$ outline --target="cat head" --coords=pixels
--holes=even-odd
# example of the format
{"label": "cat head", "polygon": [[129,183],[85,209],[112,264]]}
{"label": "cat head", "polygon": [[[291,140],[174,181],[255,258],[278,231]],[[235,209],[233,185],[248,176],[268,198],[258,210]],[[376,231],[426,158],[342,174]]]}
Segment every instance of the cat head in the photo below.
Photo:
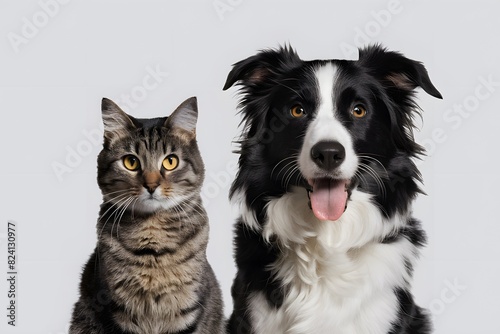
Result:
{"label": "cat head", "polygon": [[138,213],[151,213],[160,210],[168,210],[193,197],[199,195],[204,176],[204,167],[196,141],[197,103],[196,97],[192,97],[183,102],[170,116],[150,119],[138,119],[127,114],[111,100],[104,98],[102,102],[102,114],[104,125],[104,141],[103,148],[98,157],[98,183],[102,193],[105,204],[111,204],[118,208],[127,208]]}

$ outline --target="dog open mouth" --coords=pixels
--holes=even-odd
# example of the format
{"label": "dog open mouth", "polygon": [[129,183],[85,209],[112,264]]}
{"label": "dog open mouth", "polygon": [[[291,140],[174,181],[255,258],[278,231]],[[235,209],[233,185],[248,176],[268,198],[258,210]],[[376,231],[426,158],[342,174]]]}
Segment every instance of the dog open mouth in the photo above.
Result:
{"label": "dog open mouth", "polygon": [[311,208],[315,216],[320,220],[325,221],[325,220],[334,221],[338,220],[342,215],[346,209],[349,196],[349,190],[350,180],[339,180],[328,178],[318,178],[307,181],[312,188],[308,190]]}

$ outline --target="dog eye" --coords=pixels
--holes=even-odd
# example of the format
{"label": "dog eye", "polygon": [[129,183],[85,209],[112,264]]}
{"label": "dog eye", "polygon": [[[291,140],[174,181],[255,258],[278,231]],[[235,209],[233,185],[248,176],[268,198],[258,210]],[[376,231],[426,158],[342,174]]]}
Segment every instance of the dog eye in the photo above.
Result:
{"label": "dog eye", "polygon": [[356,105],[351,111],[352,115],[356,118],[362,118],[366,116],[367,112],[365,108],[361,105]]}
{"label": "dog eye", "polygon": [[303,107],[300,105],[294,105],[290,110],[290,114],[295,118],[300,118],[304,116],[305,115],[305,111]]}
{"label": "dog eye", "polygon": [[140,167],[140,163],[138,158],[132,155],[128,155],[123,158],[123,164],[125,168],[131,171],[137,171]]}
{"label": "dog eye", "polygon": [[179,161],[179,160],[177,156],[173,154],[170,155],[169,155],[163,160],[162,164],[164,168],[168,171],[174,170],[178,165]]}

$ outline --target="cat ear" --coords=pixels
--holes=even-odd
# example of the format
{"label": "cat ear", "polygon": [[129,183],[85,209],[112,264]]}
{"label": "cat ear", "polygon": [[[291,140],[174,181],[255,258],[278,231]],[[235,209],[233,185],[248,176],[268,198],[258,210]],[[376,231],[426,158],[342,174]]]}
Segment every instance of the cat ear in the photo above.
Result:
{"label": "cat ear", "polygon": [[191,134],[194,138],[196,131],[196,125],[198,116],[197,97],[191,97],[180,104],[177,108],[167,119],[164,126],[180,129]]}
{"label": "cat ear", "polygon": [[120,138],[127,137],[130,131],[136,128],[130,116],[125,113],[119,106],[109,99],[103,97],[101,107],[102,111],[102,115],[104,126],[104,132],[105,144],[108,144]]}

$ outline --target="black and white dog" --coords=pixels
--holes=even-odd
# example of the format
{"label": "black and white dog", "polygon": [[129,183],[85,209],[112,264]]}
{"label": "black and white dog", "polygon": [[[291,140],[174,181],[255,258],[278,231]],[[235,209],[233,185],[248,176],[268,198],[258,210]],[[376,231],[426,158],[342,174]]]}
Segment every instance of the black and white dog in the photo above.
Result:
{"label": "black and white dog", "polygon": [[234,309],[228,324],[228,333],[277,334],[344,334],[431,333],[431,325],[426,312],[415,304],[411,293],[412,269],[426,238],[419,222],[412,217],[411,204],[419,192],[420,175],[413,160],[423,153],[423,148],[413,138],[414,117],[419,115],[414,89],[419,87],[432,96],[442,98],[422,64],[378,46],[373,46],[360,50],[359,61],[335,60],[302,61],[290,46],[273,50],[265,50],[235,64],[228,76],[224,89],[228,89],[236,83],[240,86],[240,105],[244,126],[240,147],[239,170],[231,190],[231,198],[241,205],[241,215],[235,227],[235,259],[238,269],[232,290]]}

